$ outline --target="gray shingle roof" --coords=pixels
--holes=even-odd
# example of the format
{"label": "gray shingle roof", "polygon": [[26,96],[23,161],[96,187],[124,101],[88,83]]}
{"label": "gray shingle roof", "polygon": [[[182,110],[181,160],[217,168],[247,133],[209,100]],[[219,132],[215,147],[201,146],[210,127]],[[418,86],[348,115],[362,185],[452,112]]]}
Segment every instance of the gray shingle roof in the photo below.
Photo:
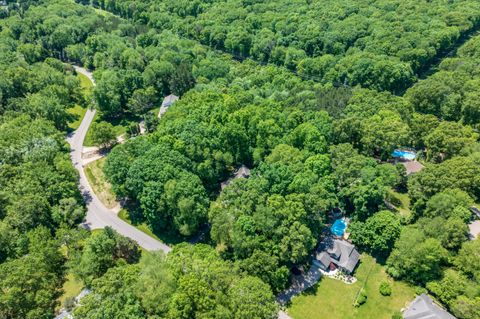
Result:
{"label": "gray shingle roof", "polygon": [[433,301],[430,297],[425,294],[421,294],[415,298],[409,306],[403,313],[403,318],[406,319],[456,319],[455,317],[437,305]]}
{"label": "gray shingle roof", "polygon": [[344,269],[351,273],[355,268],[358,263],[360,256],[359,252],[355,248],[355,246],[344,240],[335,239],[324,243],[324,251],[322,251],[316,255],[316,259],[320,262],[327,268],[331,262]]}
{"label": "gray shingle roof", "polygon": [[168,107],[172,105],[175,101],[179,100],[179,97],[175,95],[171,94],[164,98],[163,102],[162,103],[162,107]]}
{"label": "gray shingle roof", "polygon": [[244,165],[241,166],[241,167],[237,169],[232,177],[225,181],[221,183],[221,189],[223,189],[230,184],[233,180],[241,178],[248,178],[250,175],[250,169]]}

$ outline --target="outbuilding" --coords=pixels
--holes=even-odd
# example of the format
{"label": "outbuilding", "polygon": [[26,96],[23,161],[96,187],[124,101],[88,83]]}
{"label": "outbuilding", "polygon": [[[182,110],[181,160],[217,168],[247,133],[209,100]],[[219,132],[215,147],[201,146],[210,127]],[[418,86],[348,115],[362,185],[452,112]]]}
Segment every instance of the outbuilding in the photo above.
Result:
{"label": "outbuilding", "polygon": [[427,295],[424,293],[415,298],[410,304],[407,309],[403,313],[403,318],[406,319],[456,319],[456,318],[438,305]]}

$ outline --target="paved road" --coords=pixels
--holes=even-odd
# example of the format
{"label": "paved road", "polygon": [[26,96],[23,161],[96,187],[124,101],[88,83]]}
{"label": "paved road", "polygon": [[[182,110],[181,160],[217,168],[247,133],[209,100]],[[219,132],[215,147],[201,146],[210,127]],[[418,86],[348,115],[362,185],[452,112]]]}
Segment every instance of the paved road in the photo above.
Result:
{"label": "paved road", "polygon": [[[107,226],[111,227],[121,234],[134,240],[143,248],[150,251],[157,250],[162,250],[166,253],[172,250],[170,247],[147,235],[119,218],[114,211],[107,208],[103,204],[94,193],[88,182],[84,169],[84,164],[82,160],[83,142],[89,127],[93,121],[96,111],[88,109],[78,129],[66,138],[71,147],[71,158],[75,168],[79,171],[80,177],[80,190],[87,203],[87,215],[85,220],[83,226],[89,229],[96,229],[103,228]],[[74,66],[76,71],[85,75],[95,84],[92,74],[87,70],[80,67]],[[278,315],[278,319],[293,319],[281,310]]]}
{"label": "paved road", "polygon": [[300,294],[307,289],[315,285],[320,279],[322,275],[320,269],[316,266],[312,264],[309,270],[305,273],[299,277],[294,280],[292,284],[288,289],[281,293],[277,297],[277,301],[282,305],[286,304],[295,296]]}
{"label": "paved road", "polygon": [[[87,180],[82,159],[83,142],[89,127],[93,120],[96,111],[88,109],[78,129],[66,138],[71,147],[71,158],[75,168],[79,171],[80,177],[80,190],[87,203],[87,215],[83,225],[89,229],[96,229],[103,228],[107,226],[111,227],[121,234],[134,240],[143,248],[147,250],[162,250],[167,254],[171,249],[170,247],[140,231],[136,228],[125,222],[118,217],[115,212],[107,208],[98,198],[94,193]],[[94,80],[91,73],[85,69],[75,66],[76,71],[85,75],[95,84]]]}

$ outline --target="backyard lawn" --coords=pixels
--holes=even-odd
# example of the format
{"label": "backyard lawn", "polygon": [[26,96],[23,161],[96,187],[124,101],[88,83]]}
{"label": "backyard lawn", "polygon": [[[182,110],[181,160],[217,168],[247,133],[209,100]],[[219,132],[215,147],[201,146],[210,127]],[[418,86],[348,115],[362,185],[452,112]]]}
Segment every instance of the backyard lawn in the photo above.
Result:
{"label": "backyard lawn", "polygon": [[60,304],[57,310],[61,308],[62,307],[65,300],[69,298],[75,297],[79,295],[83,288],[83,284],[80,280],[75,278],[73,274],[69,273],[66,278],[66,280],[63,286],[63,293],[61,297],[57,300],[61,303]]}
{"label": "backyard lawn", "polygon": [[398,211],[403,217],[408,218],[409,218],[411,214],[410,205],[410,199],[407,193],[400,193],[392,189],[390,189],[388,194],[391,201],[393,198],[393,204],[397,207]]}
{"label": "backyard lawn", "polygon": [[[402,282],[392,281],[385,272],[383,267],[379,264],[370,256],[363,254],[361,258],[361,263],[354,274],[358,280],[356,283],[349,285],[337,280],[323,277],[318,284],[301,295],[293,298],[287,313],[294,319],[390,319],[393,313],[405,307],[407,303],[413,299],[415,295],[414,288]],[[354,301],[363,284],[367,297],[366,303],[357,308],[353,306]],[[388,280],[392,286],[392,292],[391,296],[382,296],[379,291],[380,282]]]}

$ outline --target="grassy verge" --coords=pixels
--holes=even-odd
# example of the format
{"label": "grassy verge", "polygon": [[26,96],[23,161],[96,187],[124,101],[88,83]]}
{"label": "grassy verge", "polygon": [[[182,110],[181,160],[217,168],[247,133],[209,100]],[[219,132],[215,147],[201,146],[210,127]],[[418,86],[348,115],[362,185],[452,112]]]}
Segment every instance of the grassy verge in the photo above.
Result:
{"label": "grassy verge", "polygon": [[145,221],[133,221],[126,209],[121,209],[117,216],[124,221],[150,236],[168,245],[177,244],[181,242],[185,241],[185,238],[179,236],[179,235],[166,231],[158,232],[152,231],[152,230]]}
{"label": "grassy verge", "polygon": [[67,112],[73,116],[73,120],[72,121],[68,123],[68,127],[72,130],[77,130],[80,125],[87,110],[87,109],[77,104],[75,106],[69,109],[67,109]]}
{"label": "grassy verge", "polygon": [[[94,192],[107,208],[114,208],[117,204],[116,197],[111,186],[106,179],[103,170],[106,158],[103,158],[86,165],[85,172],[88,180]],[[150,229],[146,222],[142,221],[138,222],[131,219],[127,209],[122,209],[118,214],[119,218],[135,227],[146,234],[155,239],[168,244],[175,244],[184,240],[172,234],[162,232],[161,234],[157,234]]]}
{"label": "grassy verge", "polygon": [[[289,315],[295,319],[368,319],[372,318],[379,319],[390,319],[393,313],[399,310],[405,306],[407,302],[411,301],[415,295],[414,288],[402,282],[394,281],[386,274],[383,267],[379,264],[370,256],[362,254],[361,262],[355,274],[358,280],[356,283],[349,285],[337,280],[324,277],[316,286],[308,290],[303,294],[292,299],[292,303],[288,310]],[[352,305],[358,292],[363,287],[367,295],[367,299],[366,303],[357,308]],[[391,296],[382,296],[379,291],[379,286],[382,281],[389,281],[392,287],[392,292]]]}
{"label": "grassy verge", "polygon": [[117,204],[115,195],[112,190],[111,186],[106,180],[105,176],[103,172],[103,167],[105,163],[106,158],[102,158],[98,160],[90,163],[86,165],[85,170],[86,175],[89,182],[92,187],[94,192],[104,204],[108,208],[114,208]]}
{"label": "grassy verge", "polygon": [[81,73],[77,73],[77,77],[78,77],[80,81],[80,85],[85,93],[89,91],[93,86],[93,84],[87,76]]}
{"label": "grassy verge", "polygon": [[131,219],[130,218],[128,211],[124,209],[123,209],[118,213],[118,217],[129,224],[133,225],[134,226],[138,229],[150,236],[160,241],[162,241],[162,239],[161,239],[153,233],[145,222],[139,223],[133,223]]}
{"label": "grassy verge", "polygon": [[[72,121],[68,123],[68,127],[72,130],[77,130],[80,125],[81,121],[82,121],[87,109],[87,108],[77,104],[75,106],[67,110],[67,112],[73,116],[73,120]],[[91,89],[93,86],[92,82],[90,81],[88,77],[84,75],[79,73],[77,76],[80,81],[80,85],[85,96],[89,96]]]}

